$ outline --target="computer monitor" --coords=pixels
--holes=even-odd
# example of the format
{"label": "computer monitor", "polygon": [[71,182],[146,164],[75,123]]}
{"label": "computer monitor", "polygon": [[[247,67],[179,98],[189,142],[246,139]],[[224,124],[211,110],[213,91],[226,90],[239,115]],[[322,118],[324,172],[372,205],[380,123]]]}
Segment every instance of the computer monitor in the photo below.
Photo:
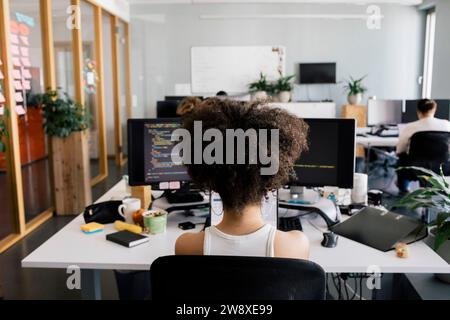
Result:
{"label": "computer monitor", "polygon": [[295,162],[294,169],[298,179],[291,181],[291,186],[310,187],[317,187],[332,186],[342,188],[352,188],[355,165],[355,133],[356,121],[353,119],[303,119],[309,126],[308,142],[309,146],[309,150],[302,153],[299,159]]}
{"label": "computer monitor", "polygon": [[[405,105],[405,109],[402,115],[402,123],[406,123],[413,122],[418,120],[417,111],[417,106],[420,100],[407,100]],[[437,103],[437,108],[436,112],[435,117],[441,119],[450,120],[450,100],[444,99],[433,100]]]}
{"label": "computer monitor", "polygon": [[[165,101],[176,101],[180,102],[189,96],[165,96]],[[203,100],[203,96],[194,96],[196,97],[202,100]]]}
{"label": "computer monitor", "polygon": [[379,100],[369,99],[368,104],[368,125],[372,126],[379,125],[395,125],[402,122],[402,118],[403,100]]}
{"label": "computer monitor", "polygon": [[153,189],[164,190],[180,188],[180,184],[191,180],[188,174],[186,166],[174,164],[171,157],[172,150],[176,143],[171,141],[171,136],[174,130],[181,127],[181,120],[174,118],[167,118],[163,119],[128,119],[128,166],[129,184],[132,186],[147,185],[151,185]]}
{"label": "computer monitor", "polygon": [[336,63],[301,63],[299,66],[299,84],[332,84],[336,83]]}
{"label": "computer monitor", "polygon": [[174,100],[172,101],[157,101],[157,118],[176,118],[180,116],[176,113],[179,103],[181,102]]}

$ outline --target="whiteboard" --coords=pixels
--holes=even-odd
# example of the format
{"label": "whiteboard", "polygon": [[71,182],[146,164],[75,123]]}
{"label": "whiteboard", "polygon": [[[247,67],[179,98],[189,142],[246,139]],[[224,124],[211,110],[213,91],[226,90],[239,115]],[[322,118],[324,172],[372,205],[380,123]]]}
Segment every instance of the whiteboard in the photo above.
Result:
{"label": "whiteboard", "polygon": [[191,76],[192,92],[195,94],[213,94],[221,90],[234,94],[248,92],[248,84],[258,80],[260,72],[266,75],[268,80],[276,80],[280,74],[285,75],[285,59],[286,51],[284,47],[280,46],[218,46],[214,47],[191,47]]}

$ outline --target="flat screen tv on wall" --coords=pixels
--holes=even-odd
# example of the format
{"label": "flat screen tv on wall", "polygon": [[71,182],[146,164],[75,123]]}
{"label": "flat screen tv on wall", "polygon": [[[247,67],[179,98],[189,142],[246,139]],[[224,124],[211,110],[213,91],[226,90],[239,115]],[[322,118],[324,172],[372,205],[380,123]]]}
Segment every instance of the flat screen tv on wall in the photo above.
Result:
{"label": "flat screen tv on wall", "polygon": [[299,66],[299,74],[300,84],[336,84],[336,63],[301,63]]}

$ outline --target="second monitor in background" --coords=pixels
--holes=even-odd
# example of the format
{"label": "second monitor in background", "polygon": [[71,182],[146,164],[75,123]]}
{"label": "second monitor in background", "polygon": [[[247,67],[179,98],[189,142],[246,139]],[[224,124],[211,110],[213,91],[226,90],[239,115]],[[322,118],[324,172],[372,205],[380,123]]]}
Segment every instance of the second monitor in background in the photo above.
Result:
{"label": "second monitor in background", "polygon": [[396,125],[402,122],[403,100],[379,100],[369,99],[368,102],[368,126],[391,125]]}
{"label": "second monitor in background", "polygon": [[[402,123],[406,123],[413,122],[418,120],[417,110],[417,106],[420,100],[407,100],[405,106],[405,110],[402,116]],[[440,99],[434,101],[436,102],[437,106],[435,117],[441,119],[450,120],[450,100]]]}

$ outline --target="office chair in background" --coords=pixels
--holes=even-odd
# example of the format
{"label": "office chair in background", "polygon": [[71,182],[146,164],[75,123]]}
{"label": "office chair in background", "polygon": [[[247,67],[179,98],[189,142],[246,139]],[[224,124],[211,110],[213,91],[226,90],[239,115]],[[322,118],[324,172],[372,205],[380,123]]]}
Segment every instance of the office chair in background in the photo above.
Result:
{"label": "office chair in background", "polygon": [[312,262],[298,259],[226,256],[164,256],[154,261],[150,269],[152,293],[152,299],[157,300],[171,299],[188,300],[325,300],[325,272],[320,266]]}
{"label": "office chair in background", "polygon": [[[441,164],[445,175],[450,175],[450,132],[430,131],[416,132],[410,139],[410,145],[409,154],[400,159],[399,166],[413,166],[426,168],[438,174],[439,174]],[[402,177],[410,181],[420,181],[421,185],[424,186],[424,181],[421,181],[418,177],[424,174],[413,170],[404,170],[399,171],[399,175],[403,175]]]}

